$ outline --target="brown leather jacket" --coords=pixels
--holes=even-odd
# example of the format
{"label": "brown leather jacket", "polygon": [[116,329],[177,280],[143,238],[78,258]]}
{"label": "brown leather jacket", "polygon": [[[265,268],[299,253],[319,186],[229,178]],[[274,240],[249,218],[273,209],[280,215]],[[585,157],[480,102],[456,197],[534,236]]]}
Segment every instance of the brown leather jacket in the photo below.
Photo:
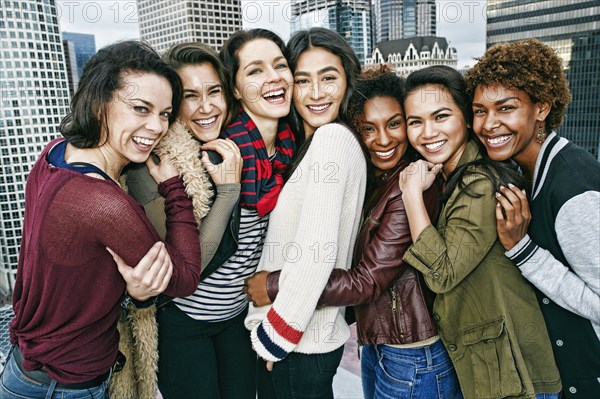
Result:
{"label": "brown leather jacket", "polygon": [[[403,254],[412,243],[408,222],[398,182],[400,172],[407,166],[409,162],[401,161],[396,168],[379,178],[380,184],[366,208],[368,210],[356,243],[353,266],[351,270],[334,269],[319,301],[319,306],[340,306],[355,305],[355,312],[357,323],[358,337],[360,344],[409,344],[427,339],[436,335],[437,331],[431,317],[434,295],[425,285],[421,273],[402,261]],[[433,225],[437,222],[437,206],[440,193],[440,185],[436,182],[424,195],[425,204]],[[267,279],[267,288],[270,299],[274,300],[278,290],[278,273],[270,273]]]}

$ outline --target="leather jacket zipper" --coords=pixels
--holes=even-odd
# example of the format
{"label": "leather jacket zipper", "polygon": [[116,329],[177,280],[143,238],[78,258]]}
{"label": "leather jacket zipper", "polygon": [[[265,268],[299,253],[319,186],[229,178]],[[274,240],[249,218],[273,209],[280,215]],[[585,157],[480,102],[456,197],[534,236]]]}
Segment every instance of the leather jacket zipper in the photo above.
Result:
{"label": "leather jacket zipper", "polygon": [[357,336],[357,356],[359,361],[360,359],[360,348],[361,344],[359,339],[360,335],[360,326],[358,313],[355,308],[355,321]]}
{"label": "leather jacket zipper", "polygon": [[392,310],[394,318],[397,322],[398,327],[400,331],[400,337],[404,339],[404,335],[401,321],[399,320],[397,298],[396,286],[395,284],[390,288],[392,299]]}

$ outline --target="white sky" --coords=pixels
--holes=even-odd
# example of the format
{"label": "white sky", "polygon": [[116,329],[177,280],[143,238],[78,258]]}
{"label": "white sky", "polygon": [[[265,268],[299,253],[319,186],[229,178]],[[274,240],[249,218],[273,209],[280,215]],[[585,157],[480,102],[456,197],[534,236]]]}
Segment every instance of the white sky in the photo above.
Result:
{"label": "white sky", "polygon": [[[139,38],[136,0],[75,1],[71,0],[56,0],[57,7],[62,31],[95,34],[97,49],[116,40]],[[437,0],[438,36],[446,37],[454,48],[458,49],[459,67],[474,64],[473,57],[479,57],[485,52],[486,0]],[[261,27],[276,31],[285,41],[289,37],[290,31],[291,9],[289,0],[272,0],[258,1],[242,0],[243,28]]]}

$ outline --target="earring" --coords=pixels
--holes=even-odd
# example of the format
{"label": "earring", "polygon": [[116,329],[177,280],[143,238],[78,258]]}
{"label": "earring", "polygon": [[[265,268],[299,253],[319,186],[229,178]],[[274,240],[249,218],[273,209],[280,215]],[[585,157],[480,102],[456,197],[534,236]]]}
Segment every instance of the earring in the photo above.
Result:
{"label": "earring", "polygon": [[547,135],[544,130],[543,127],[543,122],[539,122],[539,126],[538,124],[539,129],[536,135],[536,142],[540,144],[543,144],[545,140]]}

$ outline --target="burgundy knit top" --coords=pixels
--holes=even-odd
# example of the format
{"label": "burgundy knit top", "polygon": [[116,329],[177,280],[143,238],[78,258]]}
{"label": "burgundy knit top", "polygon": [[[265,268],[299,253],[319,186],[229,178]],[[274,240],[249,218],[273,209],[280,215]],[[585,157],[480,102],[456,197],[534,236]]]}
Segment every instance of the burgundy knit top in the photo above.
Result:
{"label": "burgundy knit top", "polygon": [[[115,182],[96,178],[66,169],[54,167],[47,162],[46,155],[61,138],[48,144],[32,169],[27,180],[25,214],[19,261],[13,296],[14,318],[10,327],[11,341],[18,344],[25,360],[23,366],[27,371],[43,367],[51,377],[64,384],[83,382],[106,373],[116,360],[119,336],[116,326],[120,311],[120,301],[125,289],[125,283],[106,247],[110,247],[130,265],[136,265],[156,241],[161,240],[139,204],[124,192]],[[159,185],[159,192],[164,196],[167,219],[166,246],[174,266],[172,278],[165,293],[171,296],[186,296],[192,294],[198,285],[201,269],[200,243],[191,201],[186,194],[181,179],[175,176]]]}

